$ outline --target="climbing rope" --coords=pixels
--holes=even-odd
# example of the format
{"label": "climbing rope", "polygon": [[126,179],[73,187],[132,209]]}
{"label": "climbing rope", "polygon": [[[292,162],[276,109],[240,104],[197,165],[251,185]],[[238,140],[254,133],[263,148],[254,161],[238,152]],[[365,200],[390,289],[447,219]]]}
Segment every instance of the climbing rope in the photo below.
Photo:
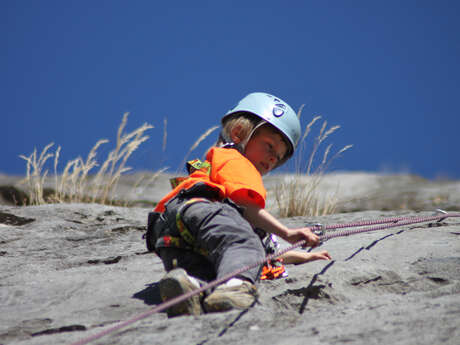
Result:
{"label": "climbing rope", "polygon": [[[420,220],[421,222],[430,221],[430,216],[417,217],[411,216],[413,217],[399,217],[383,218],[372,220],[368,220],[351,223],[329,225],[316,224],[308,226],[314,230],[322,230],[326,231],[339,229],[344,228],[356,227],[373,225],[380,224],[395,223],[403,221],[416,221]],[[458,217],[458,213],[450,213],[450,214],[443,210],[437,209],[435,214],[433,216],[436,220],[441,221],[448,217]]]}
{"label": "climbing rope", "polygon": [[[107,329],[76,342],[70,345],[85,345],[108,334],[112,333],[130,325],[138,321],[146,318],[155,313],[163,311],[171,307],[205,291],[213,288],[244,272],[257,267],[282,255],[291,250],[301,247],[305,247],[307,243],[305,239],[292,245],[273,254],[268,255],[264,258],[250,265],[245,266],[207,284],[197,289],[176,297],[160,304],[153,308],[143,313],[133,317]],[[439,210],[441,214],[424,217],[404,217],[388,218],[370,221],[363,221],[354,223],[330,225],[326,226],[319,224],[311,226],[311,230],[323,232],[318,235],[321,242],[338,237],[348,236],[353,234],[369,232],[390,228],[432,221],[441,221],[447,218],[454,217],[460,217],[460,213],[449,213]],[[368,226],[378,224],[385,224],[382,225],[358,229],[347,230],[324,233],[328,231],[343,228]]]}
{"label": "climbing rope", "polygon": [[[319,235],[321,242],[324,242],[330,239],[338,237],[342,237],[360,233],[369,232],[407,225],[415,224],[432,221],[440,222],[449,217],[460,217],[460,213],[448,213],[442,210],[437,210],[436,214],[432,216],[416,217],[399,217],[376,219],[378,220],[363,221],[352,223],[329,225],[325,225],[317,224],[311,227],[312,230]],[[380,224],[378,226],[356,229],[339,231],[329,232],[332,230],[354,227],[360,227],[373,225]],[[380,225],[381,224],[387,224],[385,225]]]}

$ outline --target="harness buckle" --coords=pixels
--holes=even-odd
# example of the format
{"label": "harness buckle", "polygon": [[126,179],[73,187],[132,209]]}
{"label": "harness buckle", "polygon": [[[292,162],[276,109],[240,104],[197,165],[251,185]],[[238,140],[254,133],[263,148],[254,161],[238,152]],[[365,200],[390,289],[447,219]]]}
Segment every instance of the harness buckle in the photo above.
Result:
{"label": "harness buckle", "polygon": [[312,224],[306,224],[307,227],[311,228],[312,231],[315,235],[320,236],[324,235],[325,233],[325,227],[323,224],[319,223],[316,223]]}

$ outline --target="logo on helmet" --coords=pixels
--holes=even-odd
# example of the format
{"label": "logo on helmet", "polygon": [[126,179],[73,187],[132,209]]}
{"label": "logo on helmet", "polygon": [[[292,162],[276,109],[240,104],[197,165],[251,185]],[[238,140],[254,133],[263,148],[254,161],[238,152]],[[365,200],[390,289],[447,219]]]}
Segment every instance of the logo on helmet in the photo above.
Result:
{"label": "logo on helmet", "polygon": [[272,112],[275,117],[280,117],[284,115],[286,107],[285,105],[281,103],[278,103],[274,105],[273,110]]}

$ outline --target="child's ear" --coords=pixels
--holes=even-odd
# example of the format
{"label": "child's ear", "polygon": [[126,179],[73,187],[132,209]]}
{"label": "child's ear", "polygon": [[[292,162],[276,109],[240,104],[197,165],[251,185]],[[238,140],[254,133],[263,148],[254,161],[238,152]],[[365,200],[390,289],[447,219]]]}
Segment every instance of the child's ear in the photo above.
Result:
{"label": "child's ear", "polygon": [[242,134],[242,126],[240,125],[235,125],[231,130],[230,136],[231,134],[231,140],[234,142],[232,143],[238,144],[243,141]]}

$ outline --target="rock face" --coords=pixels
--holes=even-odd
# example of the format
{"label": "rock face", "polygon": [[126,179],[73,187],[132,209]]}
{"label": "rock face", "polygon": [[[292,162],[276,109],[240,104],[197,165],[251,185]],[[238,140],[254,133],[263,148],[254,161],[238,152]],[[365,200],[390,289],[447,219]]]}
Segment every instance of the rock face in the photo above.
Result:
{"label": "rock face", "polygon": [[[107,335],[90,344],[275,344],[283,345],[310,344],[460,344],[460,218],[450,218],[431,226],[427,224],[409,226],[333,239],[320,246],[329,251],[334,260],[287,267],[288,278],[259,283],[260,302],[248,310],[168,319],[165,313],[154,314],[119,331]],[[0,344],[71,344],[149,310],[160,302],[157,283],[164,273],[160,260],[153,254],[147,252],[142,238],[148,210],[141,208],[124,208],[87,204],[69,204],[21,207],[0,206]],[[331,224],[393,216],[414,216],[412,211],[396,212],[367,211],[312,218],[292,218],[281,220],[289,226],[301,226],[313,222]],[[416,215],[430,215],[425,212]]]}

